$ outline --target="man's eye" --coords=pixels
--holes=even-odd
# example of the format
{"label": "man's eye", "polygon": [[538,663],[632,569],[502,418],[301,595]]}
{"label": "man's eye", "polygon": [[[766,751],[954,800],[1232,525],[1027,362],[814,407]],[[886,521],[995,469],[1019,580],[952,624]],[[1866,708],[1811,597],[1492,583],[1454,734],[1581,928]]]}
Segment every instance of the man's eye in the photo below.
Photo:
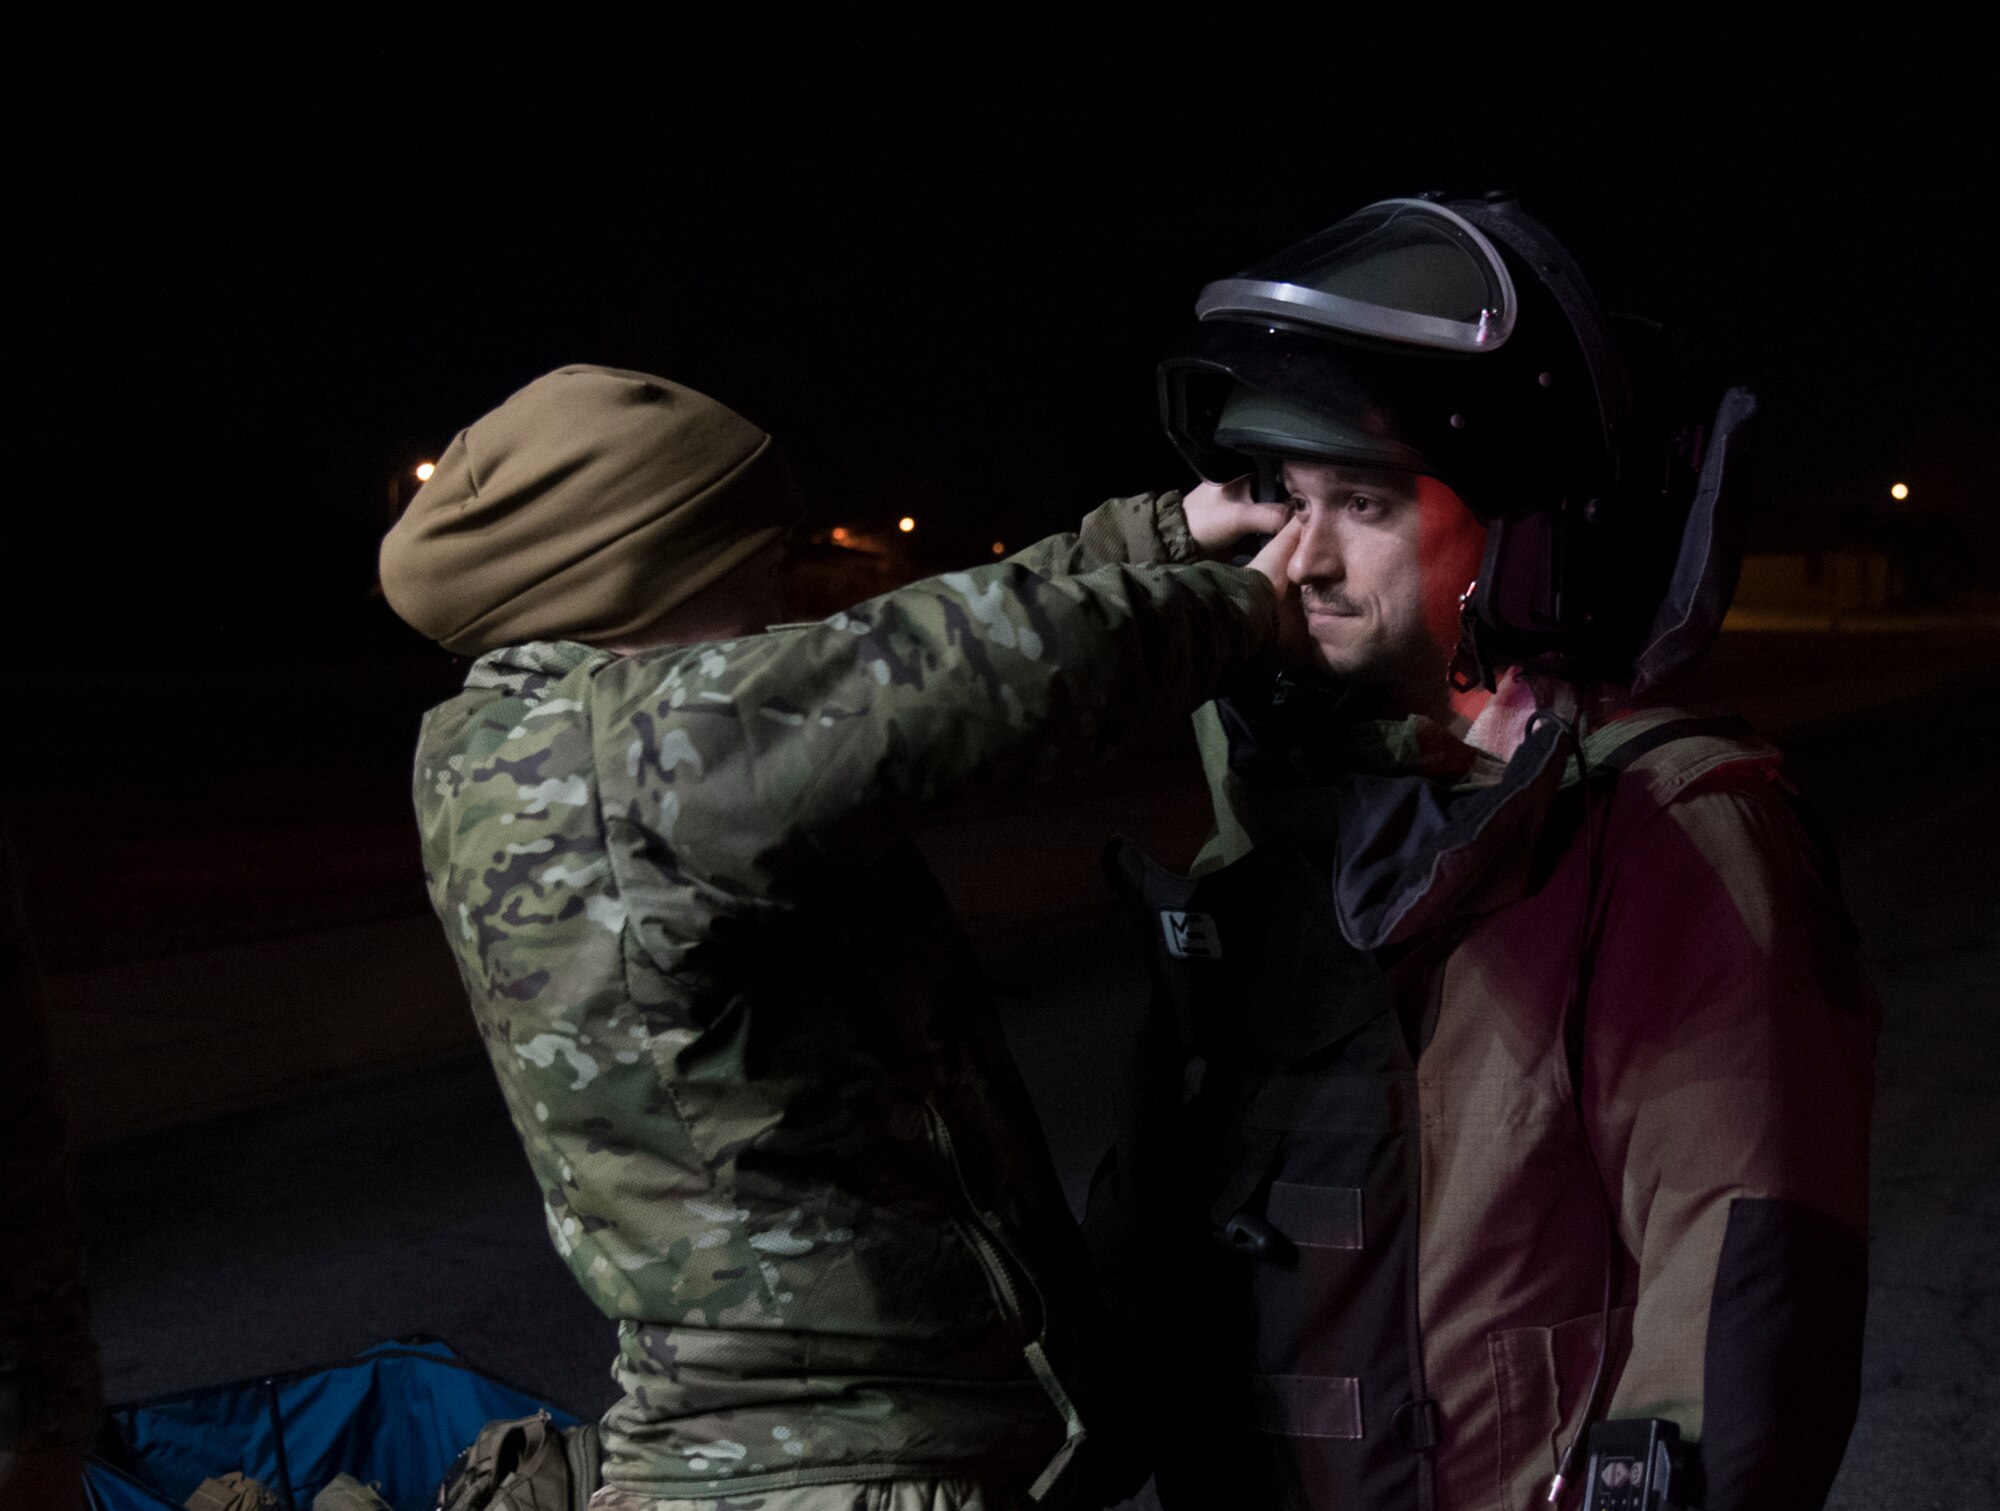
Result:
{"label": "man's eye", "polygon": [[1291,513],[1295,515],[1305,513],[1309,506],[1307,500],[1297,495],[1292,495],[1287,501],[1287,505]]}
{"label": "man's eye", "polygon": [[1361,494],[1350,495],[1347,505],[1349,512],[1368,517],[1379,515],[1386,507],[1381,500],[1373,496]]}

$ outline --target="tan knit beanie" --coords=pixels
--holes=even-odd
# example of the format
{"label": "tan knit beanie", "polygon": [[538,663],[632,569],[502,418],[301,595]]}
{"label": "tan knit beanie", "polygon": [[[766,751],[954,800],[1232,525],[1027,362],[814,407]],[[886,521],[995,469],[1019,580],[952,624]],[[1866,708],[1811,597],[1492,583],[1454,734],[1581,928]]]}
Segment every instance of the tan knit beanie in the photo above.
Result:
{"label": "tan knit beanie", "polygon": [[613,641],[631,635],[747,560],[796,522],[802,510],[790,476],[769,437],[720,403],[660,377],[575,364],[535,380],[456,436],[380,548],[380,577],[387,602],[410,625],[461,655],[535,639]]}

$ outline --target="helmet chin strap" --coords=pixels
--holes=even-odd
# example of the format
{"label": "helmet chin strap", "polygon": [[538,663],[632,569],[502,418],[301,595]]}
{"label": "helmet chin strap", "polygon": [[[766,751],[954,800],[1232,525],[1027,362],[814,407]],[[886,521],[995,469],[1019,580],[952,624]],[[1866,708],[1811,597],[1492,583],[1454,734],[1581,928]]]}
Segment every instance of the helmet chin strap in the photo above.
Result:
{"label": "helmet chin strap", "polygon": [[1480,643],[1480,624],[1472,603],[1479,584],[1476,578],[1461,595],[1459,602],[1460,624],[1460,639],[1447,665],[1447,682],[1453,691],[1463,693],[1482,687],[1490,691],[1496,687],[1494,670],[1488,663]]}

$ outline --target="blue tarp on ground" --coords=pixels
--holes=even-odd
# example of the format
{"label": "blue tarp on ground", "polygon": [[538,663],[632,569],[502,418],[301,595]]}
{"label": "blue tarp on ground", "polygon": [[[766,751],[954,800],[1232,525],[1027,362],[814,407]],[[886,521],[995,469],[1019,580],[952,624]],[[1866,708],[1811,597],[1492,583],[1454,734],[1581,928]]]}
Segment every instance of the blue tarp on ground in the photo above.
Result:
{"label": "blue tarp on ground", "polygon": [[342,1471],[377,1487],[395,1511],[426,1511],[447,1469],[487,1422],[547,1411],[558,1427],[574,1426],[579,1418],[470,1366],[440,1341],[412,1338],[376,1346],[341,1364],[203,1389],[111,1410],[109,1418],[126,1452],[128,1473],[94,1458],[85,1471],[94,1511],[177,1511],[203,1479],[239,1470],[271,1487],[300,1511],[307,1511],[320,1488]]}

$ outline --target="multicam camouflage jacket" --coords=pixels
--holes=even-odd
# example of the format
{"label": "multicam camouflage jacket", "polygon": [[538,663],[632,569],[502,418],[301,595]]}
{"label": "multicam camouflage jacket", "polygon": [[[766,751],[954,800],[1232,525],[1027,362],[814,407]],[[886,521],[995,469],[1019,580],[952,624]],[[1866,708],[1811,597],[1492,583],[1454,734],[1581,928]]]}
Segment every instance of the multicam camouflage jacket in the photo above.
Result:
{"label": "multicam camouflage jacket", "polygon": [[1274,598],[1260,577],[1229,565],[1103,566],[1135,555],[1182,562],[1194,554],[1174,495],[1114,500],[1066,535],[1006,561],[916,584],[809,627],[622,656],[571,642],[518,646],[481,657],[461,693],[425,718],[415,789],[432,900],[454,947],[493,1064],[543,1192],[551,1238],[594,1301],[621,1325],[616,1374],[626,1393],[604,1420],[610,1494],[697,1496],[952,1471],[1019,1487],[1071,1454],[1093,1409],[1084,1375],[1095,1325],[1086,1257],[993,1016],[981,971],[904,832],[910,821],[956,797],[1094,759],[1184,716],[1263,651],[1275,632]]}

